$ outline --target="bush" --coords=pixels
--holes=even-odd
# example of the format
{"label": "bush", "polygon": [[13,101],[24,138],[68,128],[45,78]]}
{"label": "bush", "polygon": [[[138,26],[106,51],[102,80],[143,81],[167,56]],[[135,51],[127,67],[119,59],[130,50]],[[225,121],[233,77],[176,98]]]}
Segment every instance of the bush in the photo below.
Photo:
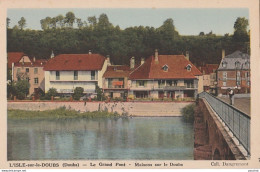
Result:
{"label": "bush", "polygon": [[46,94],[45,95],[45,99],[50,100],[52,95],[54,98],[56,95],[57,97],[58,93],[56,89],[57,88],[50,88]]}
{"label": "bush", "polygon": [[105,100],[105,98],[104,94],[102,90],[99,86],[96,86],[97,100],[100,101]]}
{"label": "bush", "polygon": [[195,104],[191,104],[189,105],[188,105],[181,109],[181,113],[183,117],[184,121],[189,122],[193,122],[194,120],[194,114]]}
{"label": "bush", "polygon": [[79,100],[81,96],[82,97],[84,95],[84,93],[83,95],[84,89],[81,87],[76,87],[74,90],[74,92],[72,96],[74,100]]}
{"label": "bush", "polygon": [[16,96],[17,96],[17,98],[21,100],[25,99],[25,98],[29,93],[30,84],[29,83],[27,80],[20,80],[16,82],[15,82],[13,86],[13,95]]}

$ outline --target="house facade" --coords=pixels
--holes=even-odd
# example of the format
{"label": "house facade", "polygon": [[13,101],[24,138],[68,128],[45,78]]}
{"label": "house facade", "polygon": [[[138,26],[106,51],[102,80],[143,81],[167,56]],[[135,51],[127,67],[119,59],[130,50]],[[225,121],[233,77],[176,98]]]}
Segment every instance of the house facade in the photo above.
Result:
{"label": "house facade", "polygon": [[130,72],[129,78],[131,82],[129,86],[129,96],[136,98],[170,98],[174,99],[190,97],[194,98],[198,93],[203,91],[203,82],[201,73],[189,60],[188,53],[186,57],[183,55],[159,55],[157,49],[154,56],[151,56],[145,60],[145,62],[140,65]]}
{"label": "house facade", "polygon": [[203,75],[203,90],[211,93],[216,93],[217,85],[217,70],[219,65],[217,64],[205,64],[204,66],[200,67],[199,68],[201,72]]}
{"label": "house facade", "polygon": [[238,93],[249,93],[250,91],[251,84],[250,75],[250,56],[247,54],[238,51],[226,56],[222,52],[222,59],[220,63],[219,67],[217,71],[217,76],[218,86],[217,84],[218,90],[218,94],[226,94],[228,88],[234,89]]}
{"label": "house facade", "polygon": [[22,52],[8,52],[7,55],[7,68],[9,71],[7,72],[10,72],[12,78],[9,79],[14,80],[14,73],[13,68],[15,63],[24,62],[31,62],[30,58],[25,54]]}
{"label": "house facade", "polygon": [[112,65],[108,66],[106,71],[103,76],[103,89],[105,96],[112,98],[126,98],[128,93],[128,79],[130,71],[130,70],[129,66],[123,65]]}
{"label": "house facade", "polygon": [[23,56],[18,63],[13,63],[12,67],[13,75],[13,81],[24,80],[24,79],[28,81],[30,85],[29,91],[29,95],[32,95],[33,93],[37,96],[39,89],[43,90],[44,91],[45,90],[44,77],[44,73],[43,68],[47,60],[42,59],[36,60],[35,58],[31,59],[27,56]]}
{"label": "house facade", "polygon": [[96,85],[102,88],[103,84],[102,77],[107,67],[107,63],[106,58],[99,54],[94,54],[88,53],[90,54],[61,54],[54,57],[49,60],[46,64],[44,68],[45,74],[45,93],[51,88],[56,88],[59,94],[73,94],[75,87],[81,87],[84,89],[84,93],[91,93],[89,94],[95,93]]}

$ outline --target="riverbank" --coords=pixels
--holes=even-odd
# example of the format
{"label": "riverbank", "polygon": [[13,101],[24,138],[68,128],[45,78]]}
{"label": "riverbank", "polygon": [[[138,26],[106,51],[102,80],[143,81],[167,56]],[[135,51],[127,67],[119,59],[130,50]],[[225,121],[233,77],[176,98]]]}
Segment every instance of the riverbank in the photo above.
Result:
{"label": "riverbank", "polygon": [[191,102],[107,102],[109,103],[103,102],[8,102],[8,110],[17,110],[36,111],[40,111],[53,110],[58,109],[63,107],[68,110],[74,110],[81,113],[90,112],[103,111],[111,113],[117,113],[121,115],[123,114],[127,114],[130,116],[181,116],[181,109],[186,106],[193,103]]}
{"label": "riverbank", "polygon": [[117,113],[113,113],[104,111],[86,112],[81,113],[74,110],[67,110],[67,109],[63,107],[58,109],[42,111],[36,111],[16,110],[8,110],[8,119],[48,119],[59,118],[57,119],[64,118],[110,118],[127,117],[126,114],[121,115]]}

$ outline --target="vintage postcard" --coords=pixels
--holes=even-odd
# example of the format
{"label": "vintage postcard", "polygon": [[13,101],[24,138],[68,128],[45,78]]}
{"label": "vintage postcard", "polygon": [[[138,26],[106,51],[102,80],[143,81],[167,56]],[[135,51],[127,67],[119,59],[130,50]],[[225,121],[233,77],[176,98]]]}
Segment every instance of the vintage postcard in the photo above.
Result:
{"label": "vintage postcard", "polygon": [[258,88],[259,78],[259,2],[255,0],[220,0],[146,1],[92,0],[80,1],[46,1],[0,0],[1,14],[1,93],[1,130],[0,169],[7,169],[124,169],[162,168],[183,169],[199,168],[218,169],[260,169],[259,109],[258,97],[260,93]]}

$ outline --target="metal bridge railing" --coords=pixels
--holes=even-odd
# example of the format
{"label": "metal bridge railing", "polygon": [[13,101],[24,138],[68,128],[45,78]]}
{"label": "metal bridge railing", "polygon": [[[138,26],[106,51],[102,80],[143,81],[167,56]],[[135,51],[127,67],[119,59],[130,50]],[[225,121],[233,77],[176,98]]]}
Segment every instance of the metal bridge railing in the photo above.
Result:
{"label": "metal bridge railing", "polygon": [[203,92],[198,95],[200,99],[201,98],[205,98],[209,104],[216,113],[223,121],[233,134],[238,140],[241,145],[245,148],[249,155],[250,155],[250,123],[251,119],[249,116],[237,109],[223,101],[210,94],[206,92]]}

